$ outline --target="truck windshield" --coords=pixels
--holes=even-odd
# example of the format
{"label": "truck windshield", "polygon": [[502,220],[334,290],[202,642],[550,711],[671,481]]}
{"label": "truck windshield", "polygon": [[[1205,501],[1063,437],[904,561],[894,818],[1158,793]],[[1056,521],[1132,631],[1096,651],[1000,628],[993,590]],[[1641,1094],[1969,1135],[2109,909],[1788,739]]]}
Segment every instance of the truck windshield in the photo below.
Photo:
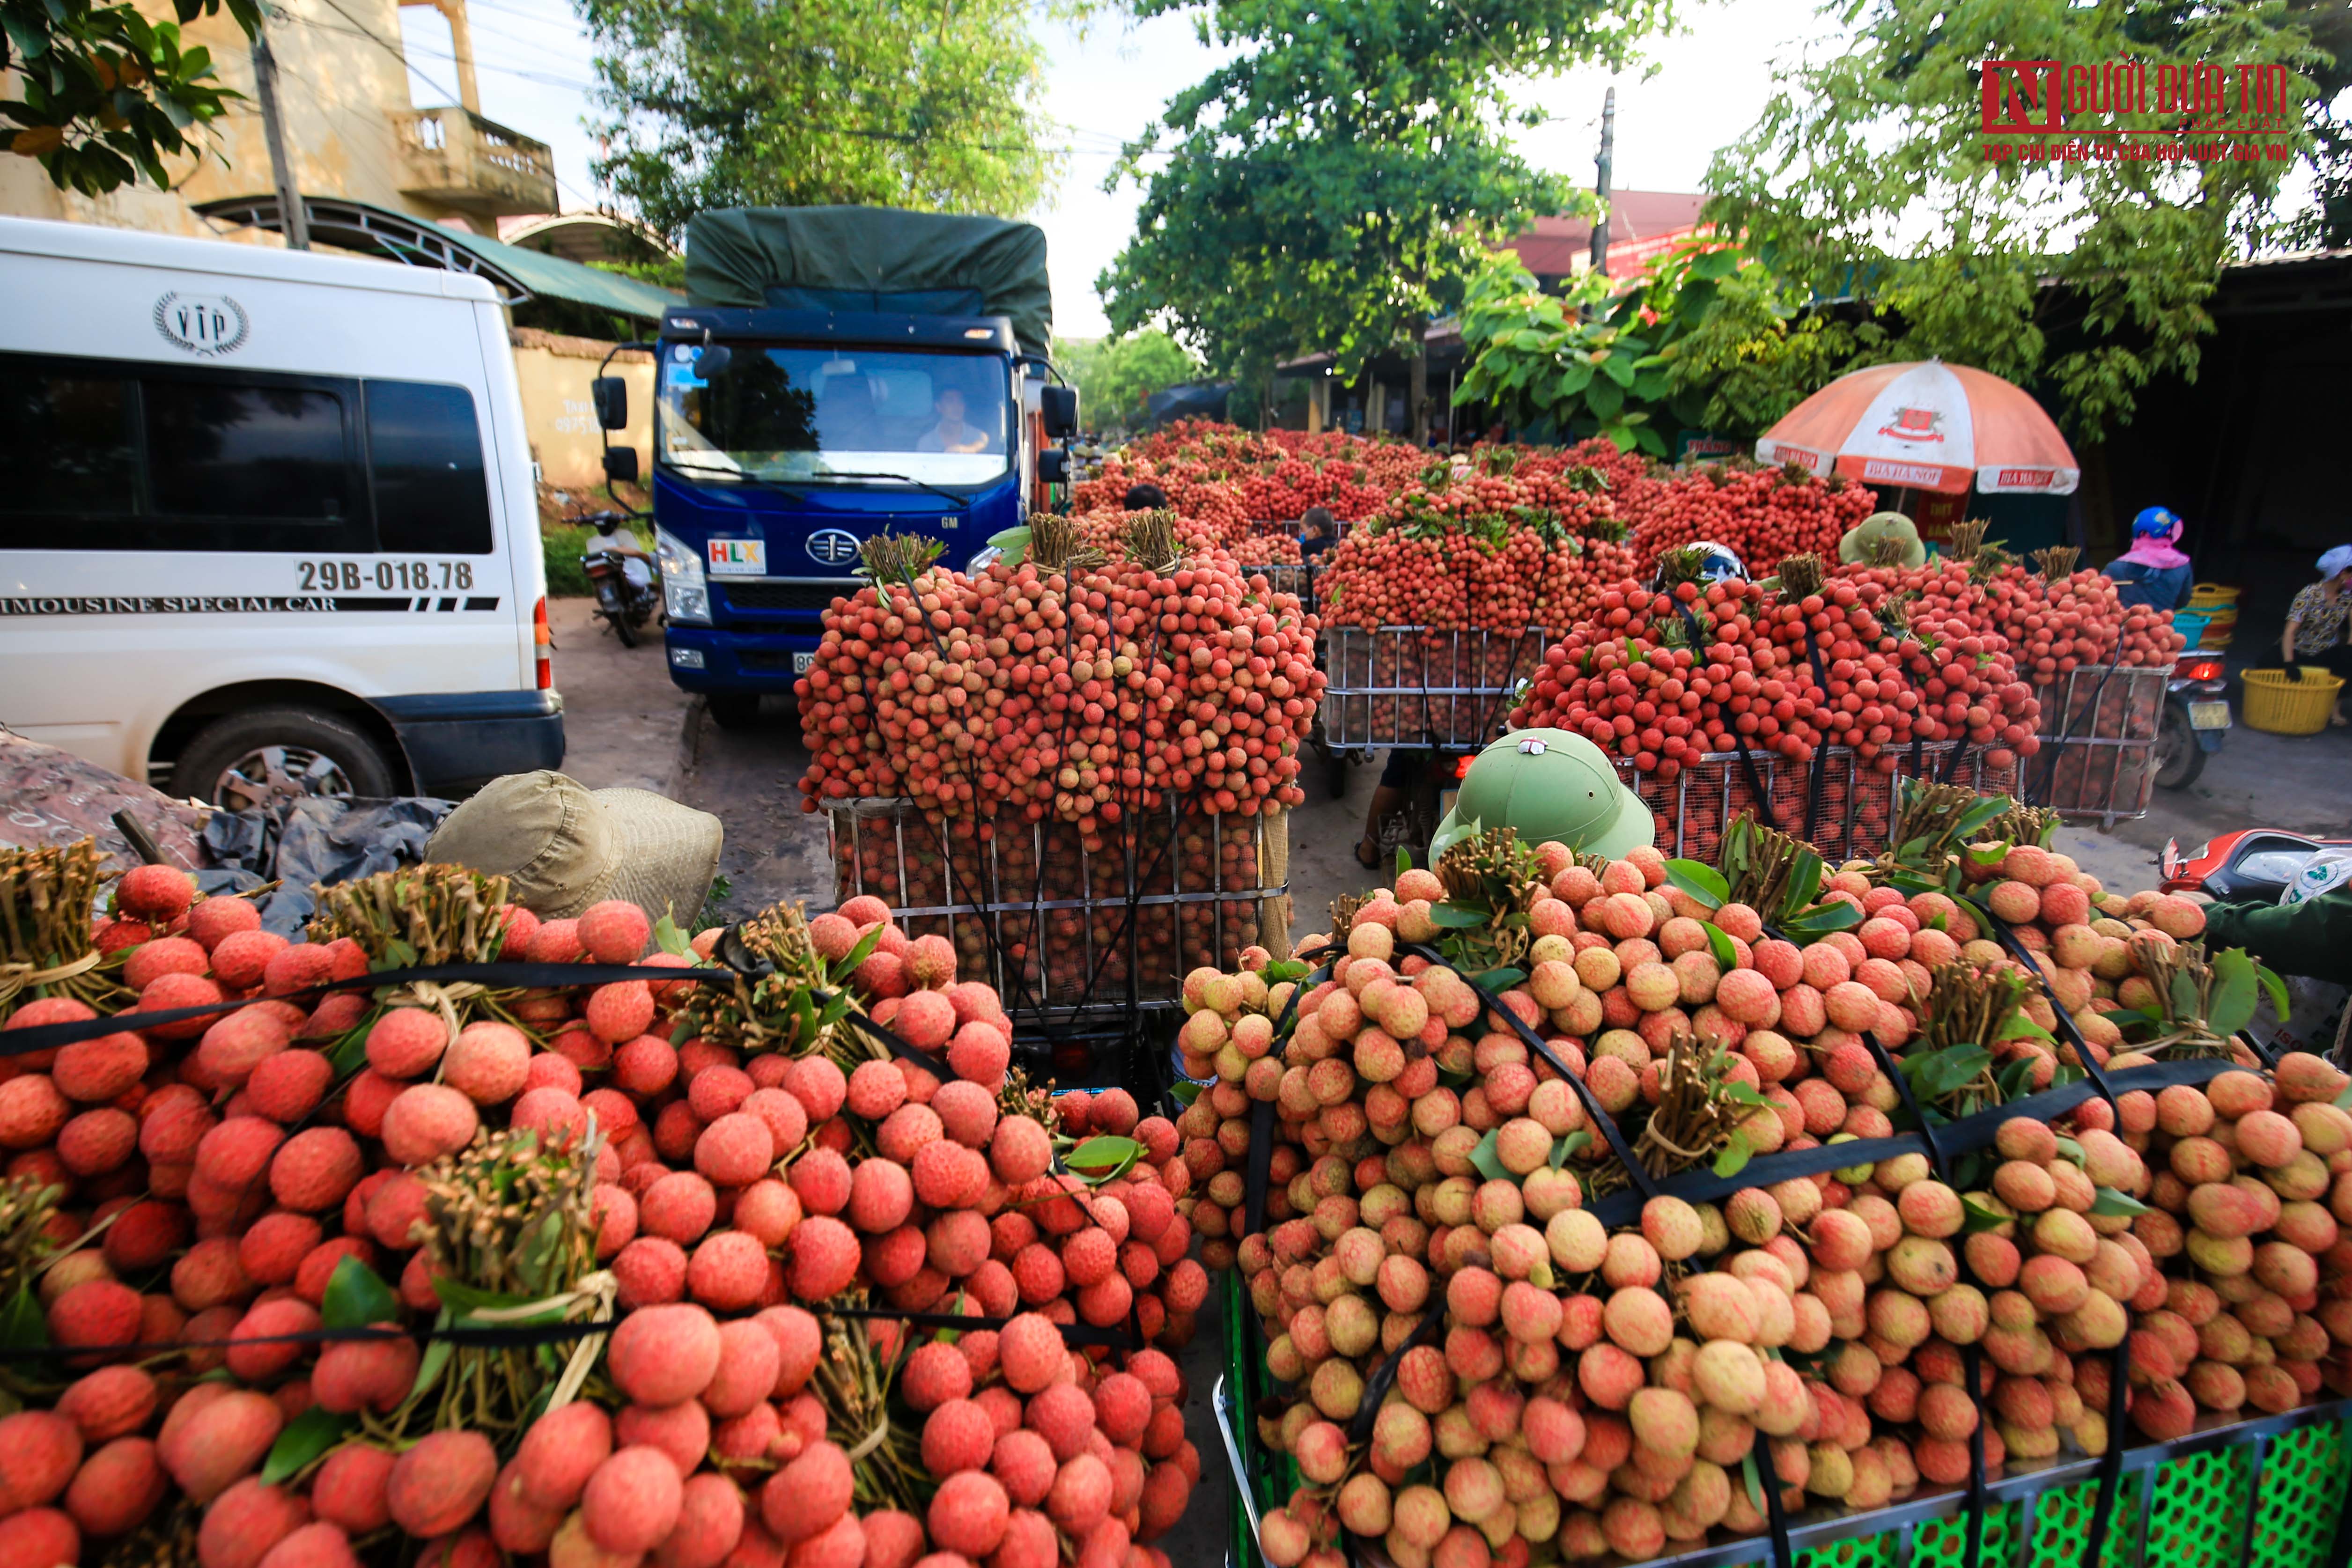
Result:
{"label": "truck windshield", "polygon": [[829,475],[894,475],[926,485],[977,485],[1005,473],[1011,423],[1007,373],[1001,361],[986,355],[736,345],[716,373],[704,377],[698,345],[670,344],[662,350],[660,459],[673,469],[700,477],[824,482]]}

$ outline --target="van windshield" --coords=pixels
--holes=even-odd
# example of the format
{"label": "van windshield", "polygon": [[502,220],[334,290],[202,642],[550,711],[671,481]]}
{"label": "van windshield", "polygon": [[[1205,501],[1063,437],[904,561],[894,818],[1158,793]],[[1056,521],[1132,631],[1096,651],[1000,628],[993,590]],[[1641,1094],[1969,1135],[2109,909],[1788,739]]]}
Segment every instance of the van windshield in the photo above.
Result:
{"label": "van windshield", "polygon": [[887,474],[931,485],[977,485],[1006,473],[1012,425],[1007,374],[1001,361],[982,355],[733,345],[723,366],[703,374],[705,349],[698,345],[666,345],[661,362],[660,461],[673,469],[697,477],[823,482],[832,476]]}

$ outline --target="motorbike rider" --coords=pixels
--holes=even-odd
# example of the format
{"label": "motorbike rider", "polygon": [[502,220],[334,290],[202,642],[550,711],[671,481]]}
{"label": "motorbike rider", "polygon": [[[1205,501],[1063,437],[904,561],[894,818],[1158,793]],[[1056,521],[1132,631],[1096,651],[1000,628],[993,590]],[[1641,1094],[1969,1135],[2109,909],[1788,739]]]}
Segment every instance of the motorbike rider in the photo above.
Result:
{"label": "motorbike rider", "polygon": [[2102,569],[2102,574],[2118,582],[2118,601],[2125,609],[2140,608],[2168,613],[2186,606],[2193,587],[2193,571],[2189,558],[2176,548],[2185,525],[2178,516],[2163,507],[2148,507],[2137,514],[2132,525],[2133,541],[2129,549]]}
{"label": "motorbike rider", "polygon": [[2326,850],[2304,866],[2277,902],[2209,903],[2205,910],[2207,925],[2202,939],[2210,952],[2240,946],[2278,972],[2352,988],[2352,851]]}
{"label": "motorbike rider", "polygon": [[652,558],[643,548],[620,517],[608,515],[593,524],[596,529],[583,544],[583,554],[610,551],[622,557],[624,579],[633,590],[645,591],[652,584]]}

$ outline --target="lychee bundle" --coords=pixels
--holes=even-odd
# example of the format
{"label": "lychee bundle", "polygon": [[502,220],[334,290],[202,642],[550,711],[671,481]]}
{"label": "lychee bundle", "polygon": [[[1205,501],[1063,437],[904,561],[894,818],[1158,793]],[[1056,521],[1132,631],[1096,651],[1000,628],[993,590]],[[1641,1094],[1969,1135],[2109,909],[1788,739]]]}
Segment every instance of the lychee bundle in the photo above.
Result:
{"label": "lychee bundle", "polygon": [[1758,576],[1788,555],[1811,552],[1833,560],[1842,537],[1878,507],[1874,491],[1835,476],[1821,480],[1795,465],[1764,467],[1742,459],[1685,467],[1626,488],[1620,511],[1633,530],[1633,543],[1645,560],[1664,551],[1706,540],[1727,547]]}
{"label": "lychee bundle", "polygon": [[932,568],[906,581],[881,581],[831,607],[815,662],[796,686],[812,765],[801,786],[807,810],[826,800],[906,796],[937,821],[1069,821],[1095,837],[1171,798],[1196,801],[1210,810],[1255,814],[1265,804],[1298,804],[1297,743],[1311,721],[1323,679],[1313,664],[1314,618],[1217,552],[1181,558],[1171,550],[1148,563],[1137,557],[1087,567],[1078,558],[991,566],[976,578]]}
{"label": "lychee bundle", "polygon": [[[1334,1550],[1339,1531],[1378,1538],[1399,1564],[1648,1556],[1766,1523],[1762,1486],[1779,1484],[1782,1507],[1875,1508],[1920,1484],[1964,1481],[1979,1444],[1989,1465],[2105,1450],[2117,1372],[2134,1430],[2177,1436],[2199,1409],[2284,1409],[2347,1373],[2351,1258],[2336,1229],[2352,1210],[2352,1120],[2328,1103],[2345,1079],[2315,1058],[2289,1058],[2272,1074],[2119,1048],[2104,1057],[2117,1099],[2096,1095],[2036,973],[1991,939],[1993,913],[1901,867],[1854,862],[1811,887],[1738,870],[1773,916],[1814,933],[1801,945],[1773,935],[1718,873],[1643,852],[1601,864],[1489,834],[1339,915],[1338,947],[1310,936],[1289,964],[1187,980],[1186,1069],[1218,1080],[1181,1118],[1195,1227],[1241,1269],[1286,1395],[1257,1413],[1261,1437],[1296,1459],[1304,1483],[1260,1537],[1277,1565]],[[1962,858],[2015,872],[2063,916],[2103,893],[2039,845],[2009,842]],[[1244,1236],[1253,1103],[1275,1106],[1263,1232]],[[2116,903],[2147,961],[2186,921],[2153,899]],[[1947,1116],[1935,1143],[1902,1131],[1923,1102]],[[1974,1009],[1993,1009],[1981,1045],[1951,1037]]]}
{"label": "lychee bundle", "polygon": [[[365,1560],[880,1563],[908,1568],[929,1552],[1024,1568],[1165,1563],[1149,1542],[1181,1517],[1201,1464],[1182,1433],[1182,1381],[1164,1349],[1188,1338],[1207,1285],[1176,1203],[1190,1184],[1174,1128],[1118,1091],[1049,1100],[1011,1070],[1010,1024],[990,987],[961,981],[944,939],[909,936],[874,902],[809,920],[778,908],[733,934],[742,972],[665,979],[713,948],[717,930],[687,944],[625,903],[543,922],[502,903],[496,881],[433,867],[330,891],[312,942],[255,944],[250,905],[129,878],[115,918],[152,919],[160,935],[126,950],[117,1031],[0,1059],[0,1295],[52,1348],[12,1375],[26,1407],[0,1419],[0,1562],[145,1560],[299,1568]],[[528,991],[317,990],[355,954],[358,972],[487,944],[488,956],[638,966],[643,976]],[[95,1019],[71,996],[22,998],[1,1034]],[[218,1016],[141,1028],[141,1015],[188,1005]]]}

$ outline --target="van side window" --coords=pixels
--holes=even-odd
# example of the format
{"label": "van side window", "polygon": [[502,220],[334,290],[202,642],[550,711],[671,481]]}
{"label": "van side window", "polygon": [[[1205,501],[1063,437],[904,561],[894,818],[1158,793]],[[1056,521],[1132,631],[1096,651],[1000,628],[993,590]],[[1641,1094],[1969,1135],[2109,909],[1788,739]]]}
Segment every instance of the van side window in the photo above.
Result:
{"label": "van side window", "polygon": [[208,377],[202,380],[147,379],[144,390],[149,476],[155,511],[168,515],[260,519],[339,520],[351,516],[343,398],[331,392],[290,386],[246,383]]}
{"label": "van side window", "polygon": [[0,513],[58,516],[128,513],[135,508],[136,464],[131,384],[121,377],[80,372],[36,363],[0,377],[0,471],[9,477],[0,487]]}
{"label": "van side window", "polygon": [[483,447],[471,393],[461,386],[371,380],[363,383],[368,452],[379,549],[387,552],[489,554],[494,548]]}

